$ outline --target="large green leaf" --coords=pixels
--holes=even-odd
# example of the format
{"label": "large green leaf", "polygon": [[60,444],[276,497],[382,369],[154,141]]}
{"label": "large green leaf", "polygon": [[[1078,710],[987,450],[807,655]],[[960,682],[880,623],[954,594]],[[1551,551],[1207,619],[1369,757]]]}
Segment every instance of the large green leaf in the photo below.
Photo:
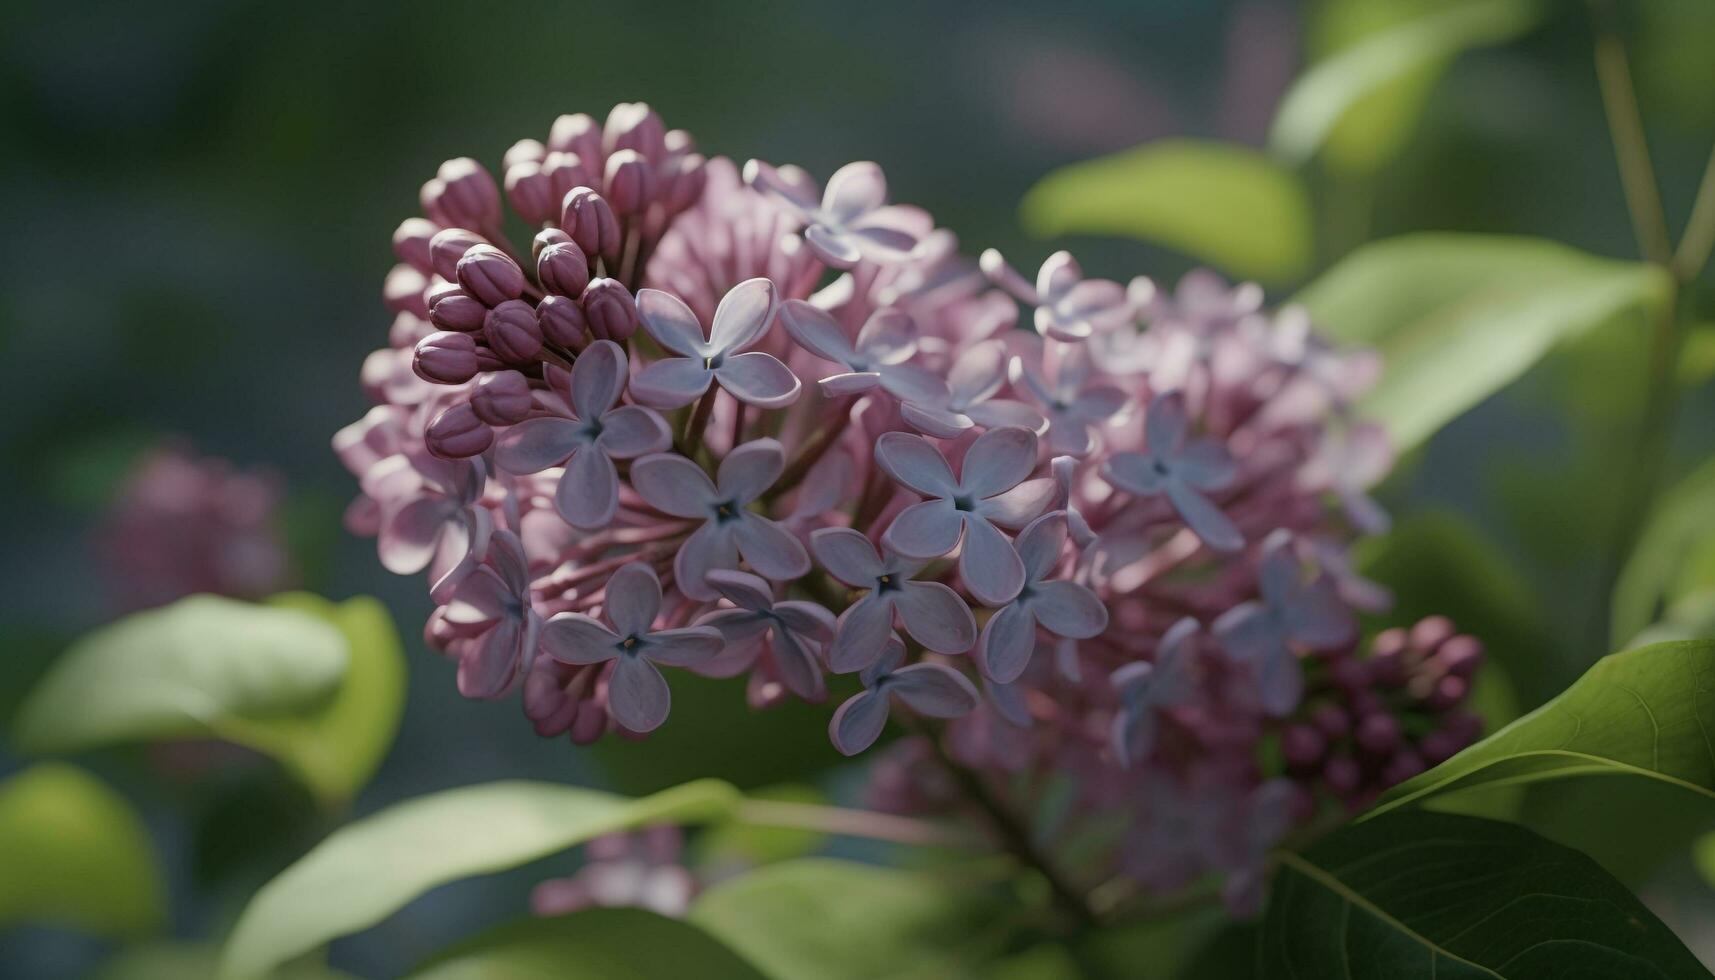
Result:
{"label": "large green leaf", "polygon": [[1514,380],[1559,342],[1627,314],[1638,315],[1664,298],[1669,285],[1665,271],[1645,264],[1599,258],[1553,242],[1531,238],[1453,234],[1413,234],[1361,247],[1307,287],[1298,297],[1329,335],[1342,342],[1372,346],[1384,355],[1388,368],[1381,383],[1364,398],[1360,411],[1387,424],[1396,445],[1409,450],[1446,423]]}
{"label": "large green leaf", "polygon": [[596,908],[561,917],[520,922],[495,929],[440,956],[410,976],[415,980],[687,980],[767,980],[764,974],[692,924],[636,909]]}
{"label": "large green leaf", "polygon": [[994,924],[995,900],[986,890],[927,873],[899,870],[830,859],[811,858],[771,865],[716,885],[696,901],[689,918],[762,969],[772,980],[895,980],[961,977],[998,951],[1006,937]]}
{"label": "large green leaf", "polygon": [[1021,205],[1021,217],[1031,233],[1044,236],[1078,233],[1117,235],[1158,243],[1219,266],[1234,275],[1272,282],[1292,281],[1307,270],[1313,253],[1308,194],[1298,177],[1257,152],[1235,144],[1179,139],[1155,141],[1120,153],[1067,166],[1049,174],[1028,192]]}
{"label": "large green leaf", "polygon": [[1611,641],[1616,648],[1629,642],[1658,618],[1658,609],[1715,582],[1698,580],[1709,576],[1708,559],[1715,556],[1715,459],[1705,463],[1661,495],[1619,577],[1613,598]]}
{"label": "large green leaf", "polygon": [[272,598],[272,605],[309,614],[336,627],[344,636],[349,653],[349,666],[330,700],[312,710],[295,716],[262,720],[239,720],[222,728],[224,736],[275,755],[306,784],[326,806],[342,806],[372,777],[394,739],[404,705],[406,669],[401,643],[385,605],[372,597],[357,597],[338,604],[308,593],[293,593]]}
{"label": "large green leaf", "polygon": [[1326,146],[1330,162],[1340,169],[1362,172],[1378,167],[1399,150],[1432,86],[1458,53],[1471,48],[1503,42],[1525,32],[1542,19],[1542,6],[1532,0],[1465,0],[1449,3],[1406,3],[1363,0],[1329,5],[1317,19],[1317,26],[1339,49],[1304,72],[1283,98],[1268,136],[1270,149],[1292,163],[1303,163]]}
{"label": "large green leaf", "polygon": [[[92,980],[211,980],[216,976],[221,949],[213,943],[171,942],[164,941],[137,946],[122,951],[104,963]],[[302,961],[284,966],[271,975],[270,980],[356,980],[352,975],[314,962]]]}
{"label": "large green leaf", "polygon": [[16,746],[29,753],[70,752],[127,741],[222,734],[227,725],[305,710],[326,698],[339,682],[350,660],[341,631],[312,615],[201,594],[129,617],[84,636],[59,659],[20,708],[15,730]]}
{"label": "large green leaf", "polygon": [[143,823],[127,801],[84,771],[62,763],[43,763],[26,770],[0,785],[0,930],[23,922],[65,925],[107,936],[133,936],[149,932],[164,924],[167,900],[158,860]]}
{"label": "large green leaf", "polygon": [[1263,925],[1261,956],[1265,975],[1283,980],[1383,980],[1497,978],[1515,980],[1561,980],[1568,977],[1608,977],[1649,980],[1710,977],[1693,955],[1645,906],[1590,859],[1513,825],[1463,816],[1413,811],[1351,826],[1325,838],[1302,854],[1283,854]]}
{"label": "large green leaf", "polygon": [[269,970],[335,938],[372,926],[435,886],[459,879],[515,867],[604,834],[656,822],[695,822],[723,816],[736,805],[738,794],[724,782],[700,781],[637,800],[586,789],[522,781],[502,781],[446,791],[400,803],[337,830],[257,893],[236,924],[223,958],[222,976],[230,980],[265,976]]}

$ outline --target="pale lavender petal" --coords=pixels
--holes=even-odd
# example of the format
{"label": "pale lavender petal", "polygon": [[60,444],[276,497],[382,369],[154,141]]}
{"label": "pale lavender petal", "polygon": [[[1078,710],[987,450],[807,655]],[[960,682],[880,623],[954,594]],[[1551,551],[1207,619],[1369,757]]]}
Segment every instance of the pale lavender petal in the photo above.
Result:
{"label": "pale lavender petal", "polygon": [[766,331],[773,317],[776,306],[775,286],[769,279],[759,277],[746,280],[733,287],[721,300],[714,315],[710,331],[709,342],[711,350],[732,353],[746,349]]}
{"label": "pale lavender petal", "polygon": [[653,289],[640,289],[636,296],[636,303],[644,328],[663,348],[699,363],[709,346],[705,340],[702,328],[695,315],[679,298],[669,293]]}
{"label": "pale lavender petal", "polygon": [[[1112,723],[1111,738],[1112,747],[1122,766],[1131,767],[1147,758],[1154,746],[1157,727],[1157,720],[1153,705],[1146,701],[1126,702],[1115,716]],[[1149,664],[1134,664],[1120,669],[1124,671],[1130,668],[1148,668]],[[1120,672],[1116,672],[1114,680],[1118,685]]]}
{"label": "pale lavender petal", "polygon": [[774,604],[773,611],[789,631],[819,642],[825,642],[832,637],[836,621],[834,616],[819,604],[801,600],[788,600]]}
{"label": "pale lavender petal", "polygon": [[527,593],[530,581],[527,560],[521,539],[512,531],[502,530],[493,532],[486,560],[514,596],[522,597]]}
{"label": "pale lavender petal", "polygon": [[1036,619],[1026,603],[1012,603],[999,610],[984,625],[977,650],[977,660],[985,676],[1000,683],[1010,683],[1018,678],[1027,667],[1036,645]]}
{"label": "pale lavender petal", "polygon": [[598,447],[586,446],[574,453],[556,490],[555,498],[556,508],[563,518],[574,527],[587,530],[605,527],[611,522],[617,509],[618,477],[613,462]]}
{"label": "pale lavender petal", "polygon": [[1302,669],[1297,657],[1283,646],[1277,648],[1259,663],[1253,664],[1257,679],[1259,699],[1265,711],[1276,717],[1282,717],[1291,713],[1302,698],[1304,683]]}
{"label": "pale lavender petal", "polygon": [[950,552],[958,544],[964,520],[949,499],[937,498],[911,505],[900,512],[889,526],[881,539],[883,547],[909,558],[924,560],[935,558]]}
{"label": "pale lavender petal", "polygon": [[580,419],[587,421],[598,419],[617,403],[628,379],[628,362],[623,348],[609,340],[596,340],[578,355],[571,373],[571,401]]}
{"label": "pale lavender petal", "polygon": [[819,206],[819,197],[815,183],[805,171],[798,167],[789,165],[777,168],[760,160],[752,159],[745,164],[743,175],[746,183],[760,192],[774,196],[801,213],[808,213]]}
{"label": "pale lavender petal", "polygon": [[849,366],[855,361],[855,350],[843,327],[826,311],[806,301],[794,299],[786,302],[780,307],[780,318],[788,333],[797,344],[818,357],[837,364]]}
{"label": "pale lavender petal", "polygon": [[714,601],[720,594],[705,581],[707,573],[718,568],[735,568],[738,562],[738,551],[730,525],[722,525],[712,521],[699,528],[684,542],[674,559],[675,584],[686,596],[701,601]]}
{"label": "pale lavender petal", "polygon": [[706,581],[720,592],[722,596],[742,609],[763,613],[770,612],[773,607],[773,591],[769,583],[752,574],[734,570],[715,570],[706,575]]}
{"label": "pale lavender petal", "polygon": [[866,222],[846,229],[846,238],[860,254],[880,262],[897,262],[908,258],[919,243],[919,239],[908,232],[879,223],[873,224]]}
{"label": "pale lavender petal", "polygon": [[396,574],[414,574],[426,568],[434,554],[442,531],[458,510],[457,505],[442,497],[427,497],[413,500],[386,516],[378,535],[378,555],[384,567]]}
{"label": "pale lavender petal", "polygon": [[714,370],[714,376],[725,390],[742,402],[765,409],[776,409],[792,404],[799,396],[802,385],[797,376],[774,356],[764,352],[749,352],[727,356],[723,364]]}
{"label": "pale lavender petal", "polygon": [[497,698],[505,694],[517,676],[519,665],[518,645],[523,626],[518,620],[506,619],[484,634],[479,643],[467,648],[460,658],[456,681],[460,694],[468,698],[488,700]]}
{"label": "pale lavender petal", "polygon": [[959,559],[959,572],[967,588],[976,599],[990,606],[999,606],[1015,598],[1024,585],[1025,575],[1023,563],[1011,544],[1002,533],[985,519],[967,514],[965,521],[965,541]]}
{"label": "pale lavender petal", "polygon": [[1222,551],[1236,551],[1243,547],[1244,537],[1235,524],[1218,508],[1194,489],[1177,479],[1170,479],[1165,483],[1167,496],[1180,516],[1191,529],[1209,547]]}
{"label": "pale lavender petal", "polygon": [[1049,575],[1061,559],[1068,534],[1068,528],[1065,512],[1055,511],[1041,516],[1030,523],[1016,538],[1015,547],[1024,566],[1027,580],[1032,583],[1041,581]]}
{"label": "pale lavender petal", "polygon": [[716,488],[702,469],[684,457],[668,452],[641,457],[631,465],[630,482],[639,495],[651,506],[672,516],[686,518],[709,518],[716,501]]}
{"label": "pale lavender petal", "polygon": [[880,735],[889,714],[887,695],[872,691],[864,691],[847,700],[835,712],[829,723],[830,741],[845,756],[854,756],[871,746]]}
{"label": "pale lavender petal", "polygon": [[576,665],[602,663],[619,655],[619,637],[598,621],[586,615],[577,613],[561,613],[551,617],[541,629],[541,648],[547,655],[561,662]]}
{"label": "pale lavender petal", "polygon": [[600,418],[601,430],[596,443],[609,456],[616,459],[628,459],[649,453],[662,451],[671,444],[671,431],[664,418],[655,411],[641,406],[624,405],[607,412]]}
{"label": "pale lavender petal", "polygon": [[932,406],[942,405],[948,401],[949,393],[944,383],[938,375],[917,364],[902,363],[881,366],[882,386],[896,398]]}
{"label": "pale lavender petal", "polygon": [[811,569],[809,557],[800,541],[780,523],[750,512],[744,512],[732,525],[732,537],[745,561],[764,577],[778,581],[787,581],[807,575]]}
{"label": "pale lavender petal", "polygon": [[859,677],[862,684],[866,687],[876,687],[882,678],[896,670],[904,663],[906,652],[904,641],[895,633],[890,633],[886,641],[882,655],[873,663],[861,671]]}
{"label": "pale lavender petal", "polygon": [[1112,455],[1102,466],[1103,476],[1118,489],[1141,496],[1154,496],[1160,494],[1168,481],[1166,467],[1157,465],[1157,460],[1151,456],[1134,452],[1120,452]]}
{"label": "pale lavender petal", "polygon": [[980,498],[992,497],[1011,489],[1029,476],[1037,461],[1037,436],[1026,428],[1004,427],[987,431],[973,442],[964,456],[959,484],[960,492]]}
{"label": "pale lavender petal", "polygon": [[690,627],[664,630],[650,634],[641,654],[649,660],[670,666],[683,667],[694,667],[706,662],[720,653],[726,643],[719,630],[708,626]]}
{"label": "pale lavender petal", "polygon": [[872,366],[877,364],[894,365],[909,359],[916,350],[915,327],[908,313],[895,307],[887,307],[871,314],[857,335],[855,347]]}
{"label": "pale lavender petal", "polygon": [[942,454],[926,440],[919,436],[889,431],[878,438],[874,450],[875,460],[893,479],[910,489],[926,497],[950,497],[958,492],[958,485]]}
{"label": "pale lavender petal", "polygon": [[828,573],[846,585],[861,588],[873,588],[876,580],[886,571],[874,546],[863,533],[844,527],[819,529],[810,535],[810,548],[817,560]]}
{"label": "pale lavender petal", "polygon": [[734,501],[741,505],[750,503],[762,495],[779,477],[785,466],[784,450],[780,442],[771,438],[760,438],[736,447],[721,462],[717,471],[718,495],[725,500]]}
{"label": "pale lavender petal", "polygon": [[657,728],[664,722],[670,711],[670,689],[658,669],[642,656],[625,656],[618,659],[609,680],[608,693],[608,710],[619,724],[628,730],[639,733],[647,733]]}
{"label": "pale lavender petal", "polygon": [[973,419],[963,414],[933,404],[907,401],[900,405],[901,416],[913,428],[925,434],[936,438],[949,439],[955,438],[973,427]]}
{"label": "pale lavender petal", "polygon": [[789,631],[777,631],[772,638],[771,647],[775,667],[787,688],[806,701],[818,702],[827,695],[821,668],[812,652]]}
{"label": "pale lavender petal", "polygon": [[1052,505],[1058,492],[1056,481],[1049,476],[1022,482],[1007,492],[979,501],[976,507],[976,514],[1002,527],[1013,528],[1021,527],[1037,517],[1047,508]]}
{"label": "pale lavender petal", "polygon": [[873,162],[861,161],[847,164],[835,172],[829,179],[822,198],[822,209],[837,221],[844,223],[883,206],[886,199],[886,182],[880,167]]}
{"label": "pale lavender petal", "polygon": [[443,616],[449,623],[460,626],[478,626],[494,622],[507,616],[507,609],[515,597],[498,574],[491,568],[483,566],[476,569],[461,581],[452,598],[444,607]]}
{"label": "pale lavender petal", "polygon": [[1223,649],[1232,660],[1256,664],[1271,656],[1273,652],[1285,648],[1278,624],[1261,603],[1250,600],[1224,612],[1214,623],[1213,630]]}
{"label": "pale lavender petal", "polygon": [[949,371],[947,382],[954,403],[966,407],[988,399],[997,392],[1005,381],[1007,359],[1004,341],[990,340],[973,346],[960,355]]}
{"label": "pale lavender petal", "polygon": [[1129,397],[1123,390],[1109,386],[1093,386],[1082,390],[1073,402],[1070,409],[1076,414],[1090,420],[1107,420],[1121,413],[1126,407]]}
{"label": "pale lavender petal", "polygon": [[976,641],[977,631],[972,611],[953,589],[940,582],[903,582],[894,603],[906,632],[928,649],[942,654],[958,654],[969,650]]}
{"label": "pale lavender petal", "polygon": [[1097,435],[1083,419],[1070,412],[1062,411],[1052,413],[1048,433],[1049,448],[1052,453],[1080,458],[1086,457],[1096,450],[1098,443]]}
{"label": "pale lavender petal", "polygon": [[1081,266],[1069,252],[1063,250],[1054,253],[1046,259],[1039,270],[1035,288],[1038,294],[1046,300],[1058,299],[1068,293],[1083,277]]}
{"label": "pale lavender petal", "polygon": [[1032,604],[1037,618],[1043,627],[1055,635],[1077,639],[1088,639],[1101,634],[1108,626],[1108,610],[1092,591],[1078,583],[1062,580],[1039,583],[1035,588],[1036,595]]}
{"label": "pale lavender petal", "polygon": [[1025,697],[1025,689],[1023,685],[999,683],[983,678],[983,688],[990,704],[997,713],[1008,722],[1020,728],[1030,728],[1035,724]]}
{"label": "pale lavender petal", "polygon": [[1258,564],[1258,590],[1271,607],[1283,607],[1292,601],[1299,586],[1301,570],[1298,560],[1292,551],[1292,533],[1285,529],[1277,529],[1268,535],[1264,542],[1261,560]]}
{"label": "pale lavender petal", "polygon": [[659,612],[662,601],[662,589],[653,568],[646,563],[639,562],[623,565],[611,575],[606,586],[604,601],[607,617],[620,637],[641,637],[650,630]]}
{"label": "pale lavender petal", "polygon": [[892,632],[893,616],[893,604],[889,599],[872,594],[863,597],[843,612],[837,620],[836,634],[829,652],[829,668],[836,673],[848,673],[866,668],[876,663],[885,650]]}
{"label": "pale lavender petal", "polygon": [[832,230],[820,224],[813,224],[804,230],[805,241],[817,258],[830,267],[838,269],[848,269],[856,265],[863,257],[853,237],[845,233]]}
{"label": "pale lavender petal", "polygon": [[1334,649],[1345,645],[1352,639],[1356,629],[1356,623],[1352,613],[1324,583],[1319,583],[1301,590],[1283,610],[1286,631],[1291,638],[1313,649]]}
{"label": "pale lavender petal", "polygon": [[[714,610],[701,616],[696,620],[695,625],[712,627],[720,631],[729,647],[740,645],[757,638],[770,630],[772,623],[766,616],[743,608],[724,608]],[[706,580],[712,582],[723,572],[718,570],[709,574]],[[739,671],[735,670],[719,676],[731,676]],[[701,672],[707,673],[708,664],[704,664]]]}
{"label": "pale lavender petal", "polygon": [[1212,440],[1196,440],[1185,445],[1178,454],[1174,456],[1171,465],[1174,473],[1191,486],[1205,490],[1220,490],[1231,484],[1237,474],[1237,465],[1230,453],[1223,445]]}
{"label": "pale lavender petal", "polygon": [[857,394],[870,390],[881,384],[883,377],[878,372],[848,372],[828,376],[819,380],[818,384],[824,397],[840,397]]}
{"label": "pale lavender petal", "polygon": [[1040,412],[1024,403],[1008,399],[991,399],[965,408],[965,414],[980,426],[987,428],[995,428],[1003,426],[1015,426],[1028,429],[1039,435],[1047,430],[1048,422]]}
{"label": "pale lavender petal", "polygon": [[1151,453],[1164,457],[1175,455],[1185,438],[1189,424],[1178,396],[1167,394],[1156,396],[1151,402],[1146,413],[1145,425],[1146,445]]}
{"label": "pale lavender petal", "polygon": [[976,689],[962,673],[941,664],[919,663],[898,669],[889,675],[886,690],[897,696],[916,712],[930,718],[954,718],[969,713],[981,703]]}
{"label": "pale lavender petal", "polygon": [[683,357],[671,357],[649,364],[632,380],[631,389],[636,400],[652,407],[670,409],[690,404],[705,393],[716,374],[706,366],[701,358]]}
{"label": "pale lavender petal", "polygon": [[495,442],[495,462],[501,469],[514,474],[531,474],[561,463],[567,459],[578,446],[584,443],[583,426],[575,422],[559,418],[538,418],[526,420],[507,429]]}

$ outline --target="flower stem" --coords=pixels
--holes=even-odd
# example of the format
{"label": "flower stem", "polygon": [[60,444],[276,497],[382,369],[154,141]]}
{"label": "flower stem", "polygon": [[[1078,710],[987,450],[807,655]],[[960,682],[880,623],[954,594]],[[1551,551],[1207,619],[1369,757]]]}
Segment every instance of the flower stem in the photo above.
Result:
{"label": "flower stem", "polygon": [[973,845],[970,838],[951,829],[916,819],[873,811],[812,804],[749,799],[740,804],[735,818],[740,822],[749,825],[796,829],[871,839],[916,846],[969,848]]}
{"label": "flower stem", "polygon": [[770,501],[777,499],[796,487],[821,458],[837,443],[849,424],[849,407],[852,399],[848,398],[831,408],[829,421],[810,438],[798,455],[788,466],[767,494]]}
{"label": "flower stem", "polygon": [[1613,28],[1614,11],[1606,0],[1593,0],[1592,7],[1596,31],[1594,60],[1628,210],[1641,252],[1651,262],[1666,267],[1672,260],[1672,247],[1669,239],[1662,205],[1653,170],[1624,45]]}
{"label": "flower stem", "polygon": [[1674,269],[1681,282],[1690,282],[1701,273],[1715,247],[1715,152],[1712,152],[1701,181],[1683,234],[1673,260]]}
{"label": "flower stem", "polygon": [[695,453],[701,446],[703,432],[711,416],[717,389],[713,385],[701,396],[692,412],[689,416],[676,448],[679,453],[689,459],[695,459]]}

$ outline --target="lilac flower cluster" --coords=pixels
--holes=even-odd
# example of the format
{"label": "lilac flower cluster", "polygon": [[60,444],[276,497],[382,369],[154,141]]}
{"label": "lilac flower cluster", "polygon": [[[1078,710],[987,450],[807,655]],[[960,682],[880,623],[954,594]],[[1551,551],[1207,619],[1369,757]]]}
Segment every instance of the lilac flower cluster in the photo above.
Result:
{"label": "lilac flower cluster", "polygon": [[1391,463],[1383,434],[1352,417],[1351,406],[1380,370],[1374,355],[1330,348],[1298,310],[1265,311],[1260,289],[1193,272],[1172,291],[1087,277],[1068,253],[1050,255],[1032,282],[992,250],[971,262],[922,209],[890,203],[880,167],[853,162],[820,185],[800,168],[706,157],[644,105],[619,105],[603,123],[575,114],[508,150],[502,180],[469,159],[450,160],[422,190],[422,215],[400,225],[384,297],[396,315],[387,346],[369,356],[361,377],[376,406],[334,440],[364,492],[346,515],[351,530],[374,535],[389,570],[426,576],[437,607],[424,630],[429,645],[457,663],[462,693],[494,699],[521,688],[523,711],[539,733],[587,743],[613,730],[642,735],[669,719],[671,671],[747,677],[750,704],[827,699],[829,675],[854,675],[858,691],[830,710],[829,738],[847,756],[878,742],[892,718],[917,734],[894,743],[876,778],[897,806],[944,796],[917,774],[935,759],[974,770],[1017,809],[1049,797],[1062,801],[1039,836],[1123,826],[1105,860],[1157,892],[1220,871],[1243,906],[1266,850],[1311,809],[1301,785],[1270,769],[1260,748],[1323,691],[1321,678],[1360,641],[1353,612],[1386,602],[1346,564],[1346,541],[1387,521],[1366,492]]}

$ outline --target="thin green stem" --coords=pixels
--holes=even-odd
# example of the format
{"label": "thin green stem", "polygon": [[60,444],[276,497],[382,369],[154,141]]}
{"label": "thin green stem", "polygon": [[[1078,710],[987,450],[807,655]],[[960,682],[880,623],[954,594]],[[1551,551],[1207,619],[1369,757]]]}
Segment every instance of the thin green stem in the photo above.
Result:
{"label": "thin green stem", "polygon": [[811,804],[752,799],[747,799],[737,808],[736,819],[743,824],[813,831],[828,834],[863,838],[916,846],[969,848],[974,845],[970,837],[938,825],[906,817],[872,811]]}
{"label": "thin green stem", "polygon": [[1641,253],[1650,261],[1665,267],[1672,261],[1672,251],[1659,192],[1653,170],[1624,45],[1612,26],[1613,13],[1608,3],[1595,0],[1592,5],[1596,31],[1594,61],[1628,210]]}
{"label": "thin green stem", "polygon": [[1700,275],[1715,247],[1715,152],[1712,152],[1706,167],[1686,226],[1673,260],[1674,271],[1681,282],[1688,282]]}

